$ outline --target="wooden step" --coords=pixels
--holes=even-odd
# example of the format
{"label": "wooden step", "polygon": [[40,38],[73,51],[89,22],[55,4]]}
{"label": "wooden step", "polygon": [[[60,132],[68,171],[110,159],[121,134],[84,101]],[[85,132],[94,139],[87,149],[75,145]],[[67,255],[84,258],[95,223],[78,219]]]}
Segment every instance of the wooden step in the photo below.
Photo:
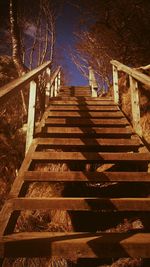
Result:
{"label": "wooden step", "polygon": [[50,125],[59,126],[90,126],[88,127],[93,126],[110,126],[108,125],[115,127],[119,126],[124,126],[129,125],[129,123],[126,118],[121,118],[113,119],[109,118],[101,119],[102,118],[98,119],[89,118],[91,119],[86,118],[82,118],[74,117],[72,118],[48,118],[45,120],[45,124],[46,126]]}
{"label": "wooden step", "polygon": [[68,92],[59,92],[58,96],[63,96],[78,97],[91,97],[91,92],[86,91],[82,92],[79,92],[72,91]]}
{"label": "wooden step", "polygon": [[113,100],[109,100],[108,98],[108,100],[96,97],[68,97],[66,96],[62,97],[59,96],[55,97],[51,97],[50,100],[50,104],[54,101],[59,101],[63,104],[65,100],[67,102],[64,104],[72,103],[70,104],[75,103],[79,104],[83,102],[83,103],[90,104],[90,100],[91,101],[93,105],[99,104],[100,106],[100,104],[105,105],[113,105],[117,106],[116,105]]}
{"label": "wooden step", "polygon": [[100,111],[94,112],[78,111],[80,112],[72,111],[49,111],[48,113],[47,111],[48,117],[72,117],[70,118],[75,117],[87,117],[91,118],[89,117],[98,118],[96,117],[105,118],[120,118],[124,117],[122,113],[122,112],[119,111],[115,112],[111,111],[113,112],[102,112]]}
{"label": "wooden step", "polygon": [[94,139],[88,138],[66,138],[38,138],[37,141],[38,145],[53,146],[72,146],[70,147],[77,146],[88,146],[93,147],[109,146],[113,147],[120,146],[125,146],[138,147],[142,144],[140,140],[141,139],[106,139],[98,138]]}
{"label": "wooden step", "polygon": [[74,171],[68,172],[64,172],[36,171],[28,171],[24,173],[24,180],[30,182],[37,182],[35,181],[42,182],[70,182],[96,182],[94,183],[101,182],[143,182],[150,182],[150,173],[144,172],[78,172],[80,171],[72,172]]}
{"label": "wooden step", "polygon": [[88,111],[86,112],[91,111],[104,111],[111,112],[117,111],[120,109],[116,106],[93,106],[95,105],[91,106],[93,105],[89,106],[88,105],[86,106],[69,106],[59,105],[61,106],[55,105],[56,106],[52,105],[50,106],[49,106],[48,110],[57,110],[55,111],[59,110],[66,111],[64,110],[71,111]]}
{"label": "wooden step", "polygon": [[60,92],[64,91],[63,92],[67,91],[68,92],[72,91],[79,92],[84,92],[88,91],[91,92],[91,91],[90,87],[79,87],[81,88],[75,87],[69,87],[67,88],[61,87],[60,90]]}
{"label": "wooden step", "polygon": [[50,98],[50,105],[59,105],[70,106],[75,105],[79,106],[86,105],[96,105],[101,106],[99,105],[112,106],[116,106],[116,104],[112,101],[104,101],[106,102],[99,100],[93,100],[93,98],[89,99],[91,100],[80,99],[74,98],[74,100],[72,96],[72,98],[66,98],[57,97],[53,98]]}
{"label": "wooden step", "polygon": [[132,131],[130,127],[123,128],[115,127],[116,128],[109,127],[105,128],[91,127],[45,127],[47,128],[43,128],[43,134],[54,135],[54,134],[58,135],[62,135],[63,137],[67,136],[66,137],[71,135],[71,136],[76,138],[82,136],[103,136],[118,137],[123,136],[129,137],[132,133]]}
{"label": "wooden step", "polygon": [[67,89],[71,90],[73,89],[78,90],[82,90],[80,89],[85,90],[90,89],[90,86],[66,86],[62,85],[60,88],[60,90],[64,89],[62,90],[69,90]]}
{"label": "wooden step", "polygon": [[150,160],[150,153],[109,153],[101,152],[103,153],[97,152],[50,152],[35,152],[32,154],[32,158],[33,160],[42,161],[46,161],[51,162],[56,161],[60,162],[61,161],[73,161],[102,162],[127,162],[125,161],[134,162],[149,162]]}
{"label": "wooden step", "polygon": [[103,198],[85,197],[87,198],[79,197],[81,198],[73,197],[62,197],[42,198],[24,198],[18,197],[20,198],[14,198],[8,201],[12,204],[14,210],[20,210],[18,211],[27,210],[37,210],[42,209],[57,210],[55,209],[62,210],[73,210],[77,211],[81,210],[82,211],[86,210],[91,211],[89,210],[106,211],[150,211],[150,198]]}
{"label": "wooden step", "polygon": [[15,233],[10,235],[4,236],[2,240],[0,252],[2,257],[39,257],[39,253],[41,257],[49,257],[56,256],[65,258],[73,260],[77,260],[79,258],[118,258],[123,257],[140,258],[150,258],[150,233],[88,233],[72,232],[66,233],[52,232],[54,233],[46,232],[24,232],[22,233]]}
{"label": "wooden step", "polygon": [[64,97],[68,97],[68,96],[72,98],[73,97],[78,97],[76,98],[81,97],[92,97],[91,92],[91,91],[86,90],[85,92],[85,90],[80,92],[78,91],[59,91],[59,95],[58,93],[57,97],[61,97],[59,96]]}
{"label": "wooden step", "polygon": [[84,96],[82,97],[87,96],[91,97],[91,91],[83,91],[79,92],[71,90],[72,91],[61,91],[59,92],[59,96],[74,96],[78,97],[79,96]]}

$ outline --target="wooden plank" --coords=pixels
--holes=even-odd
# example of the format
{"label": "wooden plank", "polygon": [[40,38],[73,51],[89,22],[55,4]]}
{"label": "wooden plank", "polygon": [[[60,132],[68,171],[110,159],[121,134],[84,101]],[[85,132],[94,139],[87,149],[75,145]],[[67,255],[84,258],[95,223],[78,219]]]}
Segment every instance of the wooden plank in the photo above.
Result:
{"label": "wooden plank", "polygon": [[146,162],[150,161],[150,153],[111,153],[101,152],[103,153],[97,152],[34,152],[32,156],[33,161],[34,160],[47,161],[86,161],[105,162],[121,162],[125,161],[138,162]]}
{"label": "wooden plank", "polygon": [[89,89],[84,90],[86,89],[83,90],[81,89],[82,90],[76,89],[62,89],[64,90],[60,90],[60,94],[71,94],[72,95],[76,94],[79,95],[77,94],[81,95],[81,93],[84,97],[85,94],[89,94],[90,97],[91,95],[90,96],[91,90]]}
{"label": "wooden plank", "polygon": [[85,97],[90,97],[91,99],[91,90],[84,90],[80,91],[74,90],[70,90],[66,91],[68,90],[63,90],[62,92],[62,89],[59,93],[58,97],[69,97],[67,96],[74,97],[78,97],[76,98],[80,97],[84,98]]}
{"label": "wooden plank", "polygon": [[87,93],[90,94],[91,92],[91,90],[89,89],[62,89],[61,88],[60,93],[64,94],[62,93],[67,94],[65,93],[69,94],[73,94],[71,93],[76,94],[80,94],[78,95],[82,94],[83,94],[83,95]]}
{"label": "wooden plank", "polygon": [[[67,137],[67,134],[71,134],[88,135],[102,135],[107,134],[105,135],[110,135],[110,136],[114,134],[119,136],[122,135],[131,135],[132,133],[131,128],[120,128],[115,127],[115,128],[110,127],[104,128],[106,127],[101,128],[91,127],[47,127],[46,126],[45,133],[52,134],[66,134]],[[43,131],[44,133],[44,130]]]}
{"label": "wooden plank", "polygon": [[90,65],[89,70],[89,84],[91,88],[92,93],[92,97],[96,97],[97,95],[98,85],[96,80],[94,71],[92,67]]}
{"label": "wooden plank", "polygon": [[63,117],[95,117],[95,118],[97,117],[106,118],[104,117],[109,118],[121,118],[125,116],[120,111],[114,112],[103,112],[99,111],[95,112],[83,111],[75,112],[77,111],[72,112],[74,111],[69,112],[67,111],[49,111],[48,113],[48,117],[60,117],[58,118]]}
{"label": "wooden plank", "polygon": [[20,192],[24,182],[23,178],[24,172],[28,170],[32,161],[32,155],[34,152],[37,146],[37,141],[35,138],[32,142],[32,143],[27,153],[25,158],[22,163],[21,168],[19,170],[18,176],[16,177],[12,186],[9,194],[9,198],[16,196],[18,196]]}
{"label": "wooden plank", "polygon": [[49,106],[48,110],[52,110],[50,111],[57,110],[64,110],[65,112],[65,110],[69,111],[67,110],[71,111],[69,110],[74,111],[92,111],[90,110],[95,111],[109,111],[107,112],[118,111],[119,109],[119,107],[117,106],[93,106],[95,105],[91,106],[66,106],[62,105],[61,107],[61,105],[59,106],[55,105],[57,106],[52,105],[54,106]]}
{"label": "wooden plank", "polygon": [[[19,173],[17,177],[16,177],[9,194],[8,198],[17,197],[19,194],[22,188],[22,186],[24,182],[23,178],[24,174],[24,171],[27,171],[31,163],[32,158],[32,154],[36,147],[36,140],[34,140],[28,151],[24,160],[19,171]],[[12,207],[12,203],[8,201],[7,200],[3,207],[0,213],[0,234],[2,235],[5,231],[7,229],[9,220],[11,215]]]}
{"label": "wooden plank", "polygon": [[102,146],[126,146],[139,146],[142,144],[140,140],[141,139],[107,139],[97,138],[93,139],[89,138],[68,138],[70,139],[62,138],[38,138],[37,141],[37,146],[39,145],[52,146],[50,145],[68,146],[97,146],[95,147]]}
{"label": "wooden plank", "polygon": [[30,89],[29,100],[28,115],[27,128],[26,141],[26,145],[25,152],[27,153],[28,150],[32,142],[34,133],[35,123],[35,116],[36,100],[36,91],[37,91],[36,87],[37,87],[35,82],[33,81],[31,81],[30,84]]}
{"label": "wooden plank", "polygon": [[50,99],[50,105],[63,105],[67,106],[72,105],[70,106],[75,105],[79,105],[77,106],[86,105],[96,105],[100,106],[101,105],[112,106],[116,106],[116,104],[112,101],[104,101],[106,102],[99,100],[92,100],[76,99],[78,98],[73,99],[73,97],[65,98],[61,99],[63,98],[56,97],[55,99],[53,98]]}
{"label": "wooden plank", "polygon": [[28,171],[24,173],[24,180],[27,181],[31,182],[35,181],[42,182],[46,181],[55,182],[92,182],[120,182],[150,182],[150,173],[144,172],[79,172],[75,171],[77,172],[70,171],[72,172],[64,172],[36,171]]}
{"label": "wooden plank", "polygon": [[112,60],[110,63],[115,66],[117,67],[118,71],[122,71],[126,73],[131,76],[138,81],[139,81],[149,87],[150,87],[150,78],[149,76],[144,74],[137,70],[129,67],[115,60]]}
{"label": "wooden plank", "polygon": [[56,209],[61,210],[72,210],[76,211],[83,210],[92,211],[90,210],[107,211],[150,211],[150,198],[98,198],[85,197],[87,198],[79,197],[80,198],[74,197],[56,197],[52,198],[16,198],[9,200],[12,204],[14,210],[37,210],[41,209],[56,210]]}
{"label": "wooden plank", "polygon": [[55,79],[58,75],[59,71],[60,73],[61,67],[59,65],[53,74],[52,73],[51,82],[51,86],[54,85],[55,81]]}
{"label": "wooden plank", "polygon": [[22,77],[18,78],[7,84],[2,87],[1,86],[0,95],[0,103],[3,103],[8,100],[9,97],[13,95],[27,85],[30,81],[34,80],[34,78],[38,77],[38,75],[42,73],[46,68],[50,66],[51,62],[52,61],[47,61],[49,62],[46,62],[40,66],[24,75]]}
{"label": "wooden plank", "polygon": [[140,122],[140,105],[139,101],[138,86],[137,82],[130,76],[129,78],[130,82],[131,99],[132,115],[133,126],[136,133],[140,136],[142,136],[142,128]]}
{"label": "wooden plank", "polygon": [[2,208],[0,214],[0,235],[1,237],[4,233],[10,218],[12,210],[12,203],[10,202],[6,202]]}
{"label": "wooden plank", "polygon": [[64,101],[62,100],[75,101],[82,101],[80,100],[85,101],[91,101],[104,103],[108,102],[109,103],[114,103],[114,100],[111,98],[94,97],[81,97],[83,96],[79,97],[61,97],[57,96],[55,99],[53,96],[52,100],[60,100]]}
{"label": "wooden plank", "polygon": [[88,86],[66,86],[62,85],[61,88],[61,90],[69,90],[67,89],[72,90],[72,89],[79,90],[86,90],[91,88]]}
{"label": "wooden plank", "polygon": [[1,245],[3,252],[0,256],[11,257],[40,257],[38,256],[47,257],[58,256],[73,260],[80,258],[110,258],[129,257],[136,258],[134,257],[150,258],[150,233],[97,233],[93,234],[89,233],[78,233],[80,232],[72,233],[64,233],[37,232],[25,232],[23,233],[18,233],[10,235],[3,237],[3,243]]}
{"label": "wooden plank", "polygon": [[58,78],[59,77],[55,76],[54,85],[54,96],[56,97],[58,93]]}
{"label": "wooden plank", "polygon": [[51,94],[51,87],[50,89],[51,85],[50,79],[51,75],[51,70],[52,69],[48,68],[46,70],[46,87],[45,91],[46,89],[45,96],[45,107],[47,107],[49,103],[49,99]]}
{"label": "wooden plank", "polygon": [[104,119],[100,118],[96,119],[90,118],[91,119],[86,118],[82,118],[75,117],[71,118],[48,118],[45,120],[45,124],[48,125],[62,126],[73,125],[81,126],[79,125],[94,126],[94,125],[97,126],[110,125],[115,126],[120,125],[122,126],[129,125],[129,123],[126,118],[124,118],[118,119],[120,118],[115,119],[107,118]]}
{"label": "wooden plank", "polygon": [[113,84],[114,98],[114,102],[117,104],[119,104],[119,94],[118,79],[118,72],[117,67],[113,65]]}

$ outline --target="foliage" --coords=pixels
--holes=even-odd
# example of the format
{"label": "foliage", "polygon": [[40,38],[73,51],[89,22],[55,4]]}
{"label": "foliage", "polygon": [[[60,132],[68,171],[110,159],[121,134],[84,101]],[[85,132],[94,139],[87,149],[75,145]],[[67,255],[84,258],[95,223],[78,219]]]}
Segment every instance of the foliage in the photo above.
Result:
{"label": "foliage", "polygon": [[[24,154],[25,136],[23,130],[17,130],[22,127],[24,121],[22,109],[22,103],[20,94],[18,93],[15,97],[11,98],[8,102],[1,105],[0,110],[0,171],[1,175],[0,180],[1,188],[0,192],[1,200],[0,206],[3,203],[10,189],[12,183],[20,166],[23,159]],[[8,56],[0,56],[0,69],[1,85],[3,85],[17,77],[17,73],[11,58]]]}
{"label": "foliage", "polygon": [[86,1],[82,0],[78,6],[82,14],[80,23],[80,27],[76,34],[76,46],[77,56],[73,53],[74,59],[81,70],[81,66],[87,72],[87,65],[91,65],[99,76],[101,80],[101,83],[105,83],[109,86],[111,82],[111,72],[109,61],[113,58],[118,60],[125,64],[133,66],[145,65],[149,63],[150,53],[149,49],[150,43],[150,33],[149,29],[150,21],[150,1],[130,0],[127,1],[123,0],[115,0],[117,1],[109,0],[105,1],[93,0]]}

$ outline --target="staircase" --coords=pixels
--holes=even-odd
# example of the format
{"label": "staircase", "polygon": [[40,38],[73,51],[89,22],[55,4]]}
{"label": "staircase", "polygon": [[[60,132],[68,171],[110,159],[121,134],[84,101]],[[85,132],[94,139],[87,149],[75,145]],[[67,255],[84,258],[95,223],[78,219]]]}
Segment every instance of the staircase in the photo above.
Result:
{"label": "staircase", "polygon": [[[117,225],[117,221],[126,218],[136,217],[142,220],[143,216],[148,216],[150,211],[150,198],[147,198],[141,191],[145,184],[150,181],[150,173],[147,172],[148,163],[150,160],[150,153],[146,152],[141,153],[138,151],[144,147],[141,140],[133,131],[131,126],[118,106],[112,99],[92,98],[90,87],[74,87],[62,86],[58,95],[50,99],[49,106],[45,112],[39,128],[22,164],[19,174],[14,183],[8,199],[1,213],[0,232],[2,233],[0,249],[1,257],[50,257],[55,256],[62,257],[73,260],[80,259],[94,259],[128,257],[135,257],[150,258],[150,234],[142,229],[135,229],[125,232],[108,231],[110,225]],[[14,227],[21,211],[26,210],[66,210],[70,214],[74,228],[74,232],[14,232]],[[26,194],[29,185],[34,182],[51,182],[55,183],[65,182],[66,191],[66,195],[59,197],[39,198],[27,197]],[[36,170],[36,164],[49,164],[52,163],[65,163],[69,171],[46,171]]]}

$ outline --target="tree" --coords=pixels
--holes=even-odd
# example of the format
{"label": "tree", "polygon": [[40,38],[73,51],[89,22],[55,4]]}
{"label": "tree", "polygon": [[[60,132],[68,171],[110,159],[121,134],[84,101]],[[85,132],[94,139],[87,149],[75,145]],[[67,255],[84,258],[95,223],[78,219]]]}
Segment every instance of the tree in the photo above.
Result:
{"label": "tree", "polygon": [[10,27],[12,43],[12,58],[16,68],[19,76],[23,75],[26,71],[27,70],[24,65],[22,61],[21,54],[21,45],[20,34],[20,30],[18,22],[18,17],[17,13],[18,7],[18,0],[10,0]]}
{"label": "tree", "polygon": [[111,71],[109,62],[113,57],[125,64],[128,64],[134,66],[145,65],[149,63],[148,61],[150,56],[149,45],[150,47],[150,34],[149,30],[150,18],[150,1],[131,0],[129,1],[119,0],[114,1],[110,0],[103,1],[95,0],[90,0],[88,1],[82,0],[78,6],[81,12],[80,30],[76,33],[77,39],[76,44],[76,48],[78,56],[74,54],[74,58],[80,67],[86,60],[86,64],[91,64],[102,81],[104,81],[109,85],[111,81]]}
{"label": "tree", "polygon": [[[9,6],[10,28],[12,48],[12,58],[15,66],[18,73],[18,76],[22,76],[25,72],[42,64],[46,60],[50,60],[53,62],[54,57],[55,41],[55,27],[57,16],[58,10],[59,10],[52,0],[51,1],[47,0],[30,1],[30,5],[32,5],[32,9],[28,7],[28,1],[21,2],[17,0],[9,0]],[[39,100],[41,103],[43,88],[40,78],[38,82],[39,88],[38,92],[39,94]],[[21,94],[24,112],[25,116],[27,114],[27,110],[24,95],[22,90]]]}

